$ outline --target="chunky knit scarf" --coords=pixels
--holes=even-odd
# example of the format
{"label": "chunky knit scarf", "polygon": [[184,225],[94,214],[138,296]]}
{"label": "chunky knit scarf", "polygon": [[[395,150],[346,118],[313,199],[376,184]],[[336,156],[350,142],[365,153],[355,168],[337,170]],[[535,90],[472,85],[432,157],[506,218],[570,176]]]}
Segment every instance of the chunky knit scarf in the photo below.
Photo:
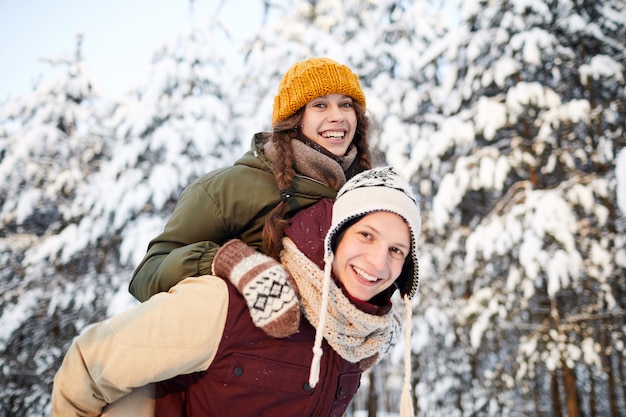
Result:
{"label": "chunky knit scarf", "polygon": [[[361,368],[365,370],[374,364],[377,358],[389,352],[395,344],[400,332],[400,322],[398,316],[391,309],[388,314],[381,316],[368,314],[355,307],[336,284],[331,279],[328,309],[323,335],[333,349],[343,358],[353,363],[360,363]],[[284,249],[281,258],[283,264],[292,274],[300,295],[304,315],[316,329],[319,324],[321,307],[322,287],[324,279],[324,272],[302,253],[291,239],[284,237],[283,242]]]}
{"label": "chunky knit scarf", "polygon": [[[294,170],[300,174],[311,178],[319,182],[332,188],[336,191],[340,189],[346,182],[346,172],[353,164],[357,157],[357,150],[355,146],[351,145],[346,155],[340,158],[334,156],[328,155],[328,152],[321,149],[312,142],[310,145],[300,140],[293,140],[291,141],[295,163]],[[276,150],[271,139],[264,144],[264,152],[268,159],[272,162],[276,160]]]}

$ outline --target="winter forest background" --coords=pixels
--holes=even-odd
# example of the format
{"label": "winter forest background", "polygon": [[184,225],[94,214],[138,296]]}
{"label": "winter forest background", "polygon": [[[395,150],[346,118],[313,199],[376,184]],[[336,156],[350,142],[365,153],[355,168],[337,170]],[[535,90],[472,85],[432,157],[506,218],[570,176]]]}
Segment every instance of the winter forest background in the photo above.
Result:
{"label": "winter forest background", "polygon": [[[626,412],[626,170],[626,0],[454,0],[378,1],[264,0],[265,11],[274,15],[255,35],[236,45],[217,22],[192,25],[155,52],[143,85],[112,101],[97,93],[81,56],[81,38],[77,39],[76,54],[55,61],[63,70],[58,78],[43,79],[31,92],[0,104],[0,416],[47,416],[52,379],[70,342],[85,326],[129,307],[133,302],[127,290],[132,271],[145,253],[149,240],[160,232],[184,186],[207,171],[230,164],[249,146],[252,133],[269,129],[272,102],[280,77],[295,61],[311,56],[328,56],[350,66],[360,75],[367,98],[377,165],[392,164],[411,180],[420,196],[424,220],[420,244],[421,287],[413,305],[412,340],[414,399],[418,416],[623,416]],[[348,416],[381,416],[398,411],[402,370],[402,346],[365,377]]]}

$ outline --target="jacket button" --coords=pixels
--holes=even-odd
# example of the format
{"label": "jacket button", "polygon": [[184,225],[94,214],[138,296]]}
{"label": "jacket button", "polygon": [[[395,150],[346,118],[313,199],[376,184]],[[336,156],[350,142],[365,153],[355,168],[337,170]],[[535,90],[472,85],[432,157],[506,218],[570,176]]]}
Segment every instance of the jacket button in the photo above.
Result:
{"label": "jacket button", "polygon": [[343,397],[344,395],[344,391],[343,387],[339,387],[338,393],[339,395],[339,397]]}
{"label": "jacket button", "polygon": [[312,388],[309,384],[308,382],[303,385],[303,388],[305,392],[309,392],[313,389]]}
{"label": "jacket button", "polygon": [[236,376],[242,376],[244,372],[243,368],[240,366],[236,366],[233,370],[233,374]]}

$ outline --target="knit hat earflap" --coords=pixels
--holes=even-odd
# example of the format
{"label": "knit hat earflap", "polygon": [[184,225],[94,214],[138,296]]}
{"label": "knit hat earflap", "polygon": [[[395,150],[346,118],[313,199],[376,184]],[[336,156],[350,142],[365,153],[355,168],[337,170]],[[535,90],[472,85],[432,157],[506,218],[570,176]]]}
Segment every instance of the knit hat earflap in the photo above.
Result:
{"label": "knit hat earflap", "polygon": [[322,353],[321,347],[328,307],[332,264],[334,257],[333,248],[335,240],[343,228],[349,221],[377,211],[387,211],[400,215],[408,224],[411,236],[411,248],[406,264],[396,282],[404,301],[406,314],[405,347],[405,371],[400,413],[402,417],[413,416],[410,379],[411,374],[410,355],[412,306],[410,300],[415,294],[419,285],[418,262],[416,251],[416,245],[421,229],[421,216],[419,206],[408,182],[401,177],[391,166],[369,169],[353,177],[339,190],[333,207],[331,227],[326,236],[324,246],[324,258],[325,264],[320,316],[314,343],[309,385],[313,388],[319,380],[320,365]]}
{"label": "knit hat earflap", "polygon": [[349,96],[356,101],[365,106],[366,100],[359,81],[359,77],[349,68],[328,58],[315,57],[307,59],[296,63],[285,73],[279,85],[277,94],[274,99],[272,118],[272,125],[288,118],[313,99],[330,94],[343,94]]}

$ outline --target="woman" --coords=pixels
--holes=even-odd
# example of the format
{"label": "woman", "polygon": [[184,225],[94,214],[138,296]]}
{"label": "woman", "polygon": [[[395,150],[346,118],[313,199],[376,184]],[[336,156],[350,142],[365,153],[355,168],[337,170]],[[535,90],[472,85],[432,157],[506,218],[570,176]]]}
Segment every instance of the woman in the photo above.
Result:
{"label": "woman", "polygon": [[[187,278],[166,293],[162,293],[120,315],[89,328],[75,340],[55,378],[53,397],[53,416],[98,415],[108,403],[114,403],[132,390],[155,381],[161,381],[148,387],[155,392],[147,416],[252,416],[277,415],[341,416],[357,391],[361,374],[394,346],[399,335],[399,320],[393,311],[392,294],[397,288],[404,298],[408,317],[411,310],[409,300],[415,293],[419,282],[416,249],[421,223],[419,208],[407,184],[390,167],[363,172],[348,181],[338,194],[336,202],[326,199],[298,213],[286,229],[281,258],[285,269],[272,259],[251,249],[239,240],[230,241],[217,252],[213,264],[214,276]],[[290,272],[303,316],[296,331],[281,338],[272,337],[253,321],[250,304],[243,298],[275,275],[286,274],[285,268]],[[409,391],[410,368],[407,364],[401,416],[413,414]],[[279,327],[286,323],[270,315],[264,323]],[[406,332],[405,359],[409,363],[410,332]]]}
{"label": "woman", "polygon": [[294,64],[286,73],[280,83],[274,100],[271,134],[257,133],[252,140],[252,149],[230,167],[208,173],[190,185],[181,195],[176,207],[163,232],[151,241],[146,255],[134,273],[130,285],[130,292],[140,301],[144,301],[156,293],[167,290],[184,278],[209,274],[213,258],[219,247],[230,239],[237,238],[277,259],[286,220],[298,211],[324,198],[334,198],[340,187],[354,175],[371,167],[371,156],[367,141],[368,119],[365,113],[366,102],[358,77],[347,67],[327,58],[311,58]]}

